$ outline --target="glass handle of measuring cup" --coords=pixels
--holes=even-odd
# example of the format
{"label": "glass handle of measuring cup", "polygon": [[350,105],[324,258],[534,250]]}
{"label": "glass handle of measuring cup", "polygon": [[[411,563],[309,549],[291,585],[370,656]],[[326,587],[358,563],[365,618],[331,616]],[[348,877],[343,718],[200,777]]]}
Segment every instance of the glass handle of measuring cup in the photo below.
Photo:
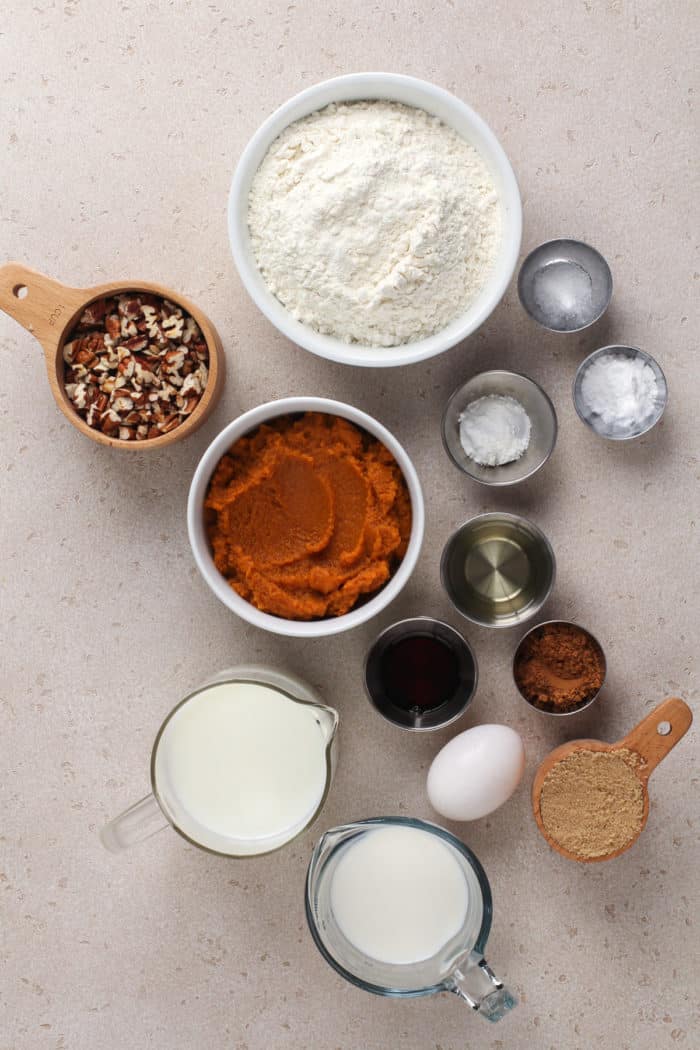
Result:
{"label": "glass handle of measuring cup", "polygon": [[153,794],[149,794],[109,822],[100,830],[100,838],[104,847],[112,852],[120,852],[145,839],[169,826],[157,800]]}
{"label": "glass handle of measuring cup", "polygon": [[517,1000],[496,976],[482,956],[472,954],[461,967],[454,971],[447,986],[448,990],[459,996],[476,1012],[492,1023],[499,1021],[512,1009],[517,1005]]}

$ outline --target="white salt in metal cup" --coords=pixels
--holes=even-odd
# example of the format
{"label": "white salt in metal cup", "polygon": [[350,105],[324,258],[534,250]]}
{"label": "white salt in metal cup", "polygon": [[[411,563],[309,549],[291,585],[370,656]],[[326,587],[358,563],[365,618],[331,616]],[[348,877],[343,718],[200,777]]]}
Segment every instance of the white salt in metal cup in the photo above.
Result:
{"label": "white salt in metal cup", "polygon": [[562,333],[579,332],[596,322],[606,312],[612,296],[613,284],[610,268],[601,253],[584,242],[566,238],[559,238],[541,244],[528,255],[521,268],[518,279],[518,292],[522,305],[531,318],[547,330]]}
{"label": "white salt in metal cup", "polygon": [[[597,434],[609,440],[624,441],[638,438],[650,431],[662,417],[668,401],[668,389],[665,375],[655,359],[637,347],[614,344],[596,350],[586,357],[577,370],[573,385],[573,402],[579,418]],[[606,424],[600,416],[592,411],[583,398],[582,386],[585,375],[590,366],[604,356],[616,356],[625,357],[631,360],[641,360],[651,368],[655,375],[658,393],[653,413],[631,428],[623,428],[614,424]]]}

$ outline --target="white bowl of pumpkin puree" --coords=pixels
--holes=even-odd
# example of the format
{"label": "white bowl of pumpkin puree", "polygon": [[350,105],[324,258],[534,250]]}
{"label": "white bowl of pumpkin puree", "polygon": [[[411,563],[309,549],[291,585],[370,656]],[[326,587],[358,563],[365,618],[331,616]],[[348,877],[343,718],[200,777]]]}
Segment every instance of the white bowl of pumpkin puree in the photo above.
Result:
{"label": "white bowl of pumpkin puree", "polygon": [[188,504],[188,532],[195,561],[208,586],[225,605],[247,622],[274,633],[298,637],[319,637],[339,633],[363,623],[384,609],[399,594],[415,567],[424,533],[424,504],[419,480],[407,453],[390,432],[371,416],[345,403],[314,397],[293,397],[263,404],[241,415],[222,430],[204,453],[191,483]]}

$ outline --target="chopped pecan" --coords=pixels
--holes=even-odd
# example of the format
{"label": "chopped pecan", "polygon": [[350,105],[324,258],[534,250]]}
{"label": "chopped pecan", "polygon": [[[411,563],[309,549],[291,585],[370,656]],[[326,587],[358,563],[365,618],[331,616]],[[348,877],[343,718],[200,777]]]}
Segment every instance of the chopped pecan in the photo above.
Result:
{"label": "chopped pecan", "polygon": [[65,389],[67,397],[90,426],[121,440],[148,440],[173,430],[196,409],[207,384],[208,349],[196,321],[177,304],[146,292],[131,292],[96,300],[85,308],[63,348]]}
{"label": "chopped pecan", "polygon": [[129,356],[125,356],[118,364],[117,369],[121,376],[122,376],[126,379],[132,378],[135,368],[135,362],[133,357]]}
{"label": "chopped pecan", "polygon": [[105,321],[105,328],[110,337],[114,340],[118,340],[121,336],[121,322],[119,316],[116,314],[110,314]]}
{"label": "chopped pecan", "polygon": [[63,349],[63,359],[66,364],[79,364],[88,365],[97,360],[97,354],[103,350],[104,344],[102,337],[96,333],[88,335],[84,335],[66,342]]}
{"label": "chopped pecan", "polygon": [[138,330],[133,320],[128,319],[127,317],[123,317],[120,322],[120,334],[123,339],[138,335]]}
{"label": "chopped pecan", "polygon": [[84,383],[78,383],[76,384],[66,384],[65,389],[67,395],[77,409],[84,409],[87,404],[87,385]]}
{"label": "chopped pecan", "polygon": [[121,316],[130,320],[134,320],[140,317],[142,312],[142,308],[141,303],[138,298],[130,298],[126,295],[121,295],[118,300],[118,311]]}
{"label": "chopped pecan", "polygon": [[144,349],[145,349],[148,344],[148,339],[142,335],[138,335],[126,340],[122,345],[132,354],[138,353]]}
{"label": "chopped pecan", "polygon": [[175,413],[165,418],[160,428],[162,433],[168,433],[175,429],[181,422],[180,416],[176,413]]}
{"label": "chopped pecan", "polygon": [[177,347],[179,348],[167,350],[163,357],[162,369],[167,372],[177,372],[181,367],[185,360],[186,350],[181,347]]}
{"label": "chopped pecan", "polygon": [[114,435],[118,432],[120,425],[120,418],[118,414],[110,409],[101,416],[100,423],[100,428],[104,434],[110,436]]}
{"label": "chopped pecan", "polygon": [[88,305],[82,314],[78,322],[80,327],[93,327],[101,324],[105,316],[107,308],[107,299],[101,298]]}
{"label": "chopped pecan", "polygon": [[185,321],[182,337],[182,341],[185,345],[189,344],[193,337],[198,331],[198,326],[192,317],[188,316]]}
{"label": "chopped pecan", "polygon": [[180,315],[174,315],[164,319],[162,323],[162,329],[165,336],[171,340],[180,340],[183,334],[184,326],[184,318]]}
{"label": "chopped pecan", "polygon": [[181,388],[180,393],[183,396],[191,393],[198,394],[202,394],[202,385],[199,371],[187,375]]}
{"label": "chopped pecan", "polygon": [[112,401],[111,408],[116,412],[120,414],[130,412],[133,408],[133,401],[130,397],[121,395],[121,392],[117,391],[116,396],[112,395]]}

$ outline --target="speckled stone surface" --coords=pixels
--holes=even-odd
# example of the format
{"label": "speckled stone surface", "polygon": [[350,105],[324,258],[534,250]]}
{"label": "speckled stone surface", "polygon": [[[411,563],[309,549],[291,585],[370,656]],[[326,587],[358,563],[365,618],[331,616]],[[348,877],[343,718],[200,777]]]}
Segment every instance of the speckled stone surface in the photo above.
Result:
{"label": "speckled stone surface", "polygon": [[[698,8],[691,0],[494,3],[225,3],[8,0],[0,26],[1,258],[18,259],[76,285],[123,277],[153,279],[183,290],[211,316],[222,336],[230,366],[224,397],[205,429],[170,452],[132,457],[95,447],[73,430],[51,401],[39,346],[11,320],[0,315],[2,552],[0,570],[3,652],[0,698],[3,767],[0,862],[0,1050],[270,1050],[399,1050],[651,1048],[698,1046],[698,877],[697,736],[692,732],[652,777],[649,826],[635,849],[607,866],[576,866],[549,852],[531,817],[527,790],[538,761],[558,742],[581,734],[616,739],[667,694],[697,699],[697,403],[697,84]],[[367,373],[317,360],[279,337],[244,294],[231,261],[224,221],[231,170],[248,138],[272,108],[305,86],[334,74],[387,68],[434,80],[468,101],[496,129],[520,179],[525,209],[524,250],[552,236],[569,235],[593,242],[610,260],[616,286],[611,312],[594,329],[570,338],[543,333],[523,314],[513,288],[480,333],[442,358],[398,372]],[[424,787],[428,763],[452,732],[406,736],[371,713],[361,686],[362,655],[378,630],[399,616],[428,612],[463,627],[439,588],[438,565],[443,542],[460,519],[498,507],[528,514],[546,530],[558,554],[559,576],[545,614],[575,618],[595,631],[608,653],[609,680],[597,706],[565,722],[544,719],[518,699],[509,669],[518,633],[466,629],[482,669],[477,698],[460,726],[503,721],[524,734],[528,758],[526,779],[514,798],[491,818],[454,828],[477,853],[492,881],[496,914],[487,957],[522,999],[519,1009],[497,1027],[472,1017],[454,996],[399,1002],[371,997],[345,983],[321,960],[306,932],[301,889],[312,843],[325,825],[388,812],[432,817]],[[426,489],[428,534],[419,567],[402,597],[378,620],[342,638],[300,645],[248,629],[213,598],[195,571],[185,532],[185,495],[197,459],[212,436],[242,409],[293,392],[332,395],[375,413],[407,445]],[[306,676],[341,713],[341,766],[319,825],[282,854],[242,863],[207,856],[167,831],[120,857],[103,852],[96,833],[104,820],[146,793],[149,749],[162,717],[186,691],[223,666],[255,659]],[[450,390],[476,370],[500,366],[522,369],[546,386],[560,416],[560,441],[546,469],[516,492],[481,490],[455,471],[440,448],[439,419]],[[574,370],[586,351],[615,339],[638,344],[657,356],[669,379],[670,405],[662,425],[636,444],[603,444],[578,421],[569,396]]]}

